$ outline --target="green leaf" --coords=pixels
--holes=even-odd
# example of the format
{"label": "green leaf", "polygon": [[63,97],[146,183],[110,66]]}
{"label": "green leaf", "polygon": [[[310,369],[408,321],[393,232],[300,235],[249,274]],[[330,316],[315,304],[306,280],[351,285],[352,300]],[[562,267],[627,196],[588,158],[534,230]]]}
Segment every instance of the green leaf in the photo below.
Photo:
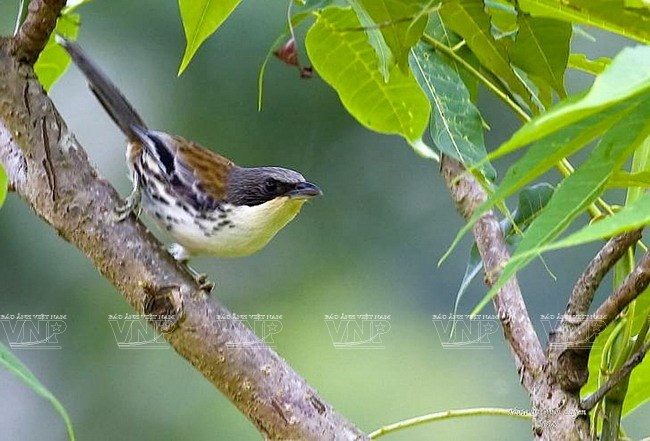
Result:
{"label": "green leaf", "polygon": [[576,217],[601,194],[614,169],[618,169],[621,165],[646,138],[650,133],[650,121],[646,118],[650,111],[650,100],[640,100],[634,110],[624,119],[620,121],[606,133],[585,162],[559,185],[547,207],[531,225],[514,254],[504,268],[501,276],[473,312],[477,314],[506,282],[540,253],[543,248],[565,230],[571,222]]}
{"label": "green leaf", "polygon": [[[519,241],[520,236],[517,233],[525,230],[547,204],[553,193],[554,187],[547,183],[541,183],[522,190],[519,195],[518,204],[513,216],[514,225],[506,219],[501,222],[501,226],[509,246],[515,246]],[[459,303],[472,280],[477,276],[483,267],[481,258],[476,243],[471,246],[469,258],[467,262],[464,276],[456,296],[453,315],[457,315]],[[453,334],[455,327],[455,321],[451,333]]]}
{"label": "green leaf", "polygon": [[650,171],[645,171],[636,173],[632,173],[622,170],[616,170],[608,182],[608,188],[626,188],[631,187],[650,188]]}
{"label": "green leaf", "polygon": [[389,81],[385,82],[379,69],[375,51],[369,43],[365,34],[361,32],[347,32],[343,30],[358,28],[360,24],[354,11],[349,8],[329,7],[317,14],[317,22],[309,29],[306,38],[306,48],[314,67],[323,79],[336,90],[344,106],[361,124],[379,133],[399,134],[412,143],[420,139],[427,125],[431,110],[428,99],[410,72],[406,75],[396,66],[391,68]]}
{"label": "green leaf", "polygon": [[485,0],[484,3],[491,20],[491,23],[498,36],[502,37],[513,34],[517,31],[518,27],[517,22],[517,10],[512,3],[507,0]]}
{"label": "green leaf", "polygon": [[[650,363],[647,358],[633,370],[630,378],[626,397],[623,406],[623,416],[628,414],[642,404],[648,401],[650,394]],[[603,376],[601,369],[602,364],[607,365],[607,360],[603,360],[605,346],[613,331],[617,321],[615,321],[596,337],[589,355],[588,367],[589,373],[588,381],[581,390],[581,396],[585,397],[598,389],[600,380]],[[637,335],[640,329],[650,313],[650,288],[646,288],[633,303],[634,313],[632,317],[632,335]]]}
{"label": "green leaf", "polygon": [[517,207],[513,216],[514,225],[510,223],[505,232],[507,240],[516,230],[525,231],[532,222],[540,213],[550,200],[555,190],[553,186],[547,183],[539,183],[523,189],[519,194]]}
{"label": "green leaf", "polygon": [[74,441],[75,437],[71,421],[65,409],[62,405],[39,381],[25,365],[17,358],[13,354],[4,344],[0,343],[0,365],[25,383],[28,387],[41,396],[47,399],[64,420],[70,440]]}
{"label": "green leaf", "polygon": [[519,5],[522,10],[534,16],[554,18],[575,24],[583,24],[593,26],[638,40],[644,43],[650,43],[650,27],[648,23],[650,19],[650,10],[642,9],[624,8],[622,2],[610,0],[519,0]]}
{"label": "green leaf", "polygon": [[[623,406],[622,416],[625,416],[650,399],[650,358],[645,358],[632,372],[630,378],[627,392]],[[638,316],[635,313],[635,321],[641,321],[647,318],[650,311],[649,307],[642,308],[638,303],[642,298],[646,299],[645,305],[649,305],[647,299],[650,298],[650,291],[646,290],[637,300],[637,307],[640,312]]]}
{"label": "green leaf", "polygon": [[496,190],[487,201],[480,205],[467,223],[460,229],[449,248],[441,260],[445,259],[455,247],[463,236],[468,232],[480,217],[495,206],[556,165],[562,158],[570,156],[597,138],[632,111],[638,104],[638,99],[630,103],[624,102],[612,108],[569,126],[538,141],[528,148],[522,157],[513,164],[507,171],[502,181]]}
{"label": "green leaf", "polygon": [[443,3],[440,12],[443,22],[455,32],[463,37],[467,44],[485,68],[493,73],[509,87],[512,92],[517,94],[525,100],[531,107],[533,106],[530,93],[512,68],[503,40],[494,40],[490,30],[491,26],[490,19],[484,9],[484,4],[482,0],[453,0]]}
{"label": "green leaf", "polygon": [[[423,33],[427,23],[427,15],[422,12],[428,7],[424,0],[357,0],[378,27],[385,41],[403,72],[408,72],[408,58],[411,47],[415,45]],[[362,20],[361,25],[367,26]]]}
{"label": "green leaf", "polygon": [[178,75],[182,74],[200,46],[211,34],[215,32],[218,28],[237,7],[241,0],[179,0],[179,7],[186,38],[186,49],[179,70]]}
{"label": "green leaf", "polygon": [[596,78],[592,87],[586,95],[569,98],[545,113],[535,118],[521,128],[505,143],[489,155],[489,159],[494,159],[514,151],[523,146],[539,139],[618,103],[650,90],[650,47],[646,46],[625,47],[614,59],[601,75]]}
{"label": "green leaf", "polygon": [[[454,47],[462,41],[462,38],[446,27],[442,21],[440,15],[437,11],[430,14],[429,21],[426,30],[427,34],[437,40],[449,47]],[[473,102],[477,102],[479,81],[477,77],[459,64],[458,61],[441,53],[436,54],[443,58],[450,67],[451,67],[459,74],[470,94],[470,98]],[[455,54],[477,70],[480,70],[480,63],[476,57],[466,45],[464,45],[455,51]]]}
{"label": "green leaf", "polygon": [[80,23],[80,16],[75,13],[64,13],[58,20],[54,32],[51,34],[47,43],[34,66],[35,73],[44,89],[48,91],[51,87],[60,77],[64,73],[70,62],[70,57],[66,51],[54,41],[54,36],[58,34],[75,41],[78,34]]}
{"label": "green leaf", "polygon": [[618,212],[603,219],[588,225],[578,231],[563,239],[534,250],[534,254],[538,254],[542,252],[577,246],[602,239],[607,239],[625,232],[637,229],[650,224],[650,194],[644,193],[641,197],[631,204],[624,207]]}
{"label": "green leaf", "polygon": [[[650,172],[650,136],[643,143],[635,152],[632,159],[631,168],[632,174],[637,174],[646,172]],[[626,204],[629,204],[639,198],[645,191],[641,186],[628,188],[626,198]]]}
{"label": "green leaf", "polygon": [[6,197],[8,189],[8,177],[4,169],[0,163],[0,207],[2,207]]}
{"label": "green leaf", "polygon": [[601,57],[597,59],[593,60],[588,59],[585,54],[573,53],[569,55],[568,66],[574,69],[580,70],[594,75],[598,75],[602,73],[605,69],[611,62],[611,59],[605,57]]}
{"label": "green leaf", "polygon": [[[432,116],[430,126],[430,133],[433,140],[439,150],[469,166],[481,161],[486,157],[487,153],[484,141],[482,121],[478,110],[471,101],[469,92],[456,70],[448,65],[445,60],[429,49],[427,45],[421,43],[412,49],[411,65],[412,69],[420,85],[429,98],[432,108]],[[488,162],[483,167],[483,171],[492,181],[497,173]]]}
{"label": "green leaf", "polygon": [[553,19],[532,17],[521,13],[518,18],[519,31],[514,44],[510,48],[509,53],[513,63],[524,70],[530,78],[538,78],[553,88],[561,98],[566,97],[566,92],[564,84],[564,74],[567,66],[572,29],[570,24]]}
{"label": "green leaf", "polygon": [[[454,303],[453,316],[457,315],[460,302],[471,282],[480,272],[483,267],[482,261],[476,243],[473,243],[470,252],[466,266],[465,273],[456,295],[456,298]],[[455,330],[455,326],[456,322],[454,320],[450,334],[453,335]]]}
{"label": "green leaf", "polygon": [[354,10],[368,38],[368,41],[375,51],[377,56],[379,69],[385,81],[388,82],[390,75],[390,67],[394,61],[392,52],[390,48],[387,44],[381,32],[369,14],[364,8],[360,1],[356,0],[348,0],[348,1]]}
{"label": "green leaf", "polygon": [[624,4],[626,8],[643,8],[650,9],[650,3],[647,2],[647,0],[624,0]]}

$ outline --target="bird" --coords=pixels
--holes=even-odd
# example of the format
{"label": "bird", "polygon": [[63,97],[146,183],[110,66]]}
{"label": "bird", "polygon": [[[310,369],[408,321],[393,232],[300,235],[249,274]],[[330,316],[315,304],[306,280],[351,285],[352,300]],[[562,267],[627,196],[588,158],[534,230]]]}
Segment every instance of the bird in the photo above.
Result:
{"label": "bird", "polygon": [[[242,167],[221,155],[181,136],[150,129],[117,87],[82,50],[79,44],[57,34],[56,42],[67,51],[73,62],[84,75],[90,88],[110,117],[127,138],[126,158],[133,187],[124,204],[115,208],[115,219],[119,222],[141,209],[151,216],[156,224],[173,238],[174,243],[167,249],[177,261],[185,263],[194,255],[209,255],[223,257],[238,257],[250,255],[265,247],[274,236],[296,216],[307,201],[323,193],[318,186],[306,180],[299,172],[284,167]],[[188,267],[201,283],[206,277],[197,273]]]}

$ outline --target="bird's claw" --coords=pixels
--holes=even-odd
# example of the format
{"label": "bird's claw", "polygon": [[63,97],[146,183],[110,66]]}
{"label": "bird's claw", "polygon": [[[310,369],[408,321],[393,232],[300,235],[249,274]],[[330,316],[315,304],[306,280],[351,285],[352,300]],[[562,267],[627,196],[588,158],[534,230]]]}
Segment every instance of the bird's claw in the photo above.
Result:
{"label": "bird's claw", "polygon": [[214,289],[215,285],[215,283],[210,281],[207,279],[207,275],[203,273],[199,274],[194,278],[196,282],[199,286],[199,288],[209,294]]}

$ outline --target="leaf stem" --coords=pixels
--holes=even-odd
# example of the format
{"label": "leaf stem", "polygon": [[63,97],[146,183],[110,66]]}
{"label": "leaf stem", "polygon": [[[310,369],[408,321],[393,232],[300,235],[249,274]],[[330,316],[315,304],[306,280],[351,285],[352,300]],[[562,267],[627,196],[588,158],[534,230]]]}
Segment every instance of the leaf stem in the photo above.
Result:
{"label": "leaf stem", "polygon": [[529,412],[524,411],[520,412],[515,409],[483,407],[485,408],[477,408],[450,410],[428,414],[400,421],[380,428],[372,432],[367,436],[371,439],[375,439],[379,437],[395,431],[416,426],[421,424],[459,417],[478,416],[506,416],[530,420],[531,416]]}

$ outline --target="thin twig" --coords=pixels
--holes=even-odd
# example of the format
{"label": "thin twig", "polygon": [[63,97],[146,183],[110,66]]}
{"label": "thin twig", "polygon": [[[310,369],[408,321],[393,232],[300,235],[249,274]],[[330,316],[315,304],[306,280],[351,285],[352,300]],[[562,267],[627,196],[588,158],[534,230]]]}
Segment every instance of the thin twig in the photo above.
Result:
{"label": "thin twig", "polygon": [[626,377],[630,374],[633,369],[642,362],[647,352],[650,348],[650,341],[646,341],[621,367],[621,368],[611,375],[605,383],[594,393],[581,400],[580,407],[586,411],[590,410],[607,395],[608,392]]}
{"label": "thin twig", "polygon": [[389,433],[427,423],[459,417],[482,416],[505,416],[523,419],[530,420],[531,416],[530,412],[520,412],[515,409],[497,408],[472,408],[470,409],[461,409],[438,412],[420,416],[404,420],[384,426],[372,432],[367,436],[371,439],[375,439],[380,437]]}

